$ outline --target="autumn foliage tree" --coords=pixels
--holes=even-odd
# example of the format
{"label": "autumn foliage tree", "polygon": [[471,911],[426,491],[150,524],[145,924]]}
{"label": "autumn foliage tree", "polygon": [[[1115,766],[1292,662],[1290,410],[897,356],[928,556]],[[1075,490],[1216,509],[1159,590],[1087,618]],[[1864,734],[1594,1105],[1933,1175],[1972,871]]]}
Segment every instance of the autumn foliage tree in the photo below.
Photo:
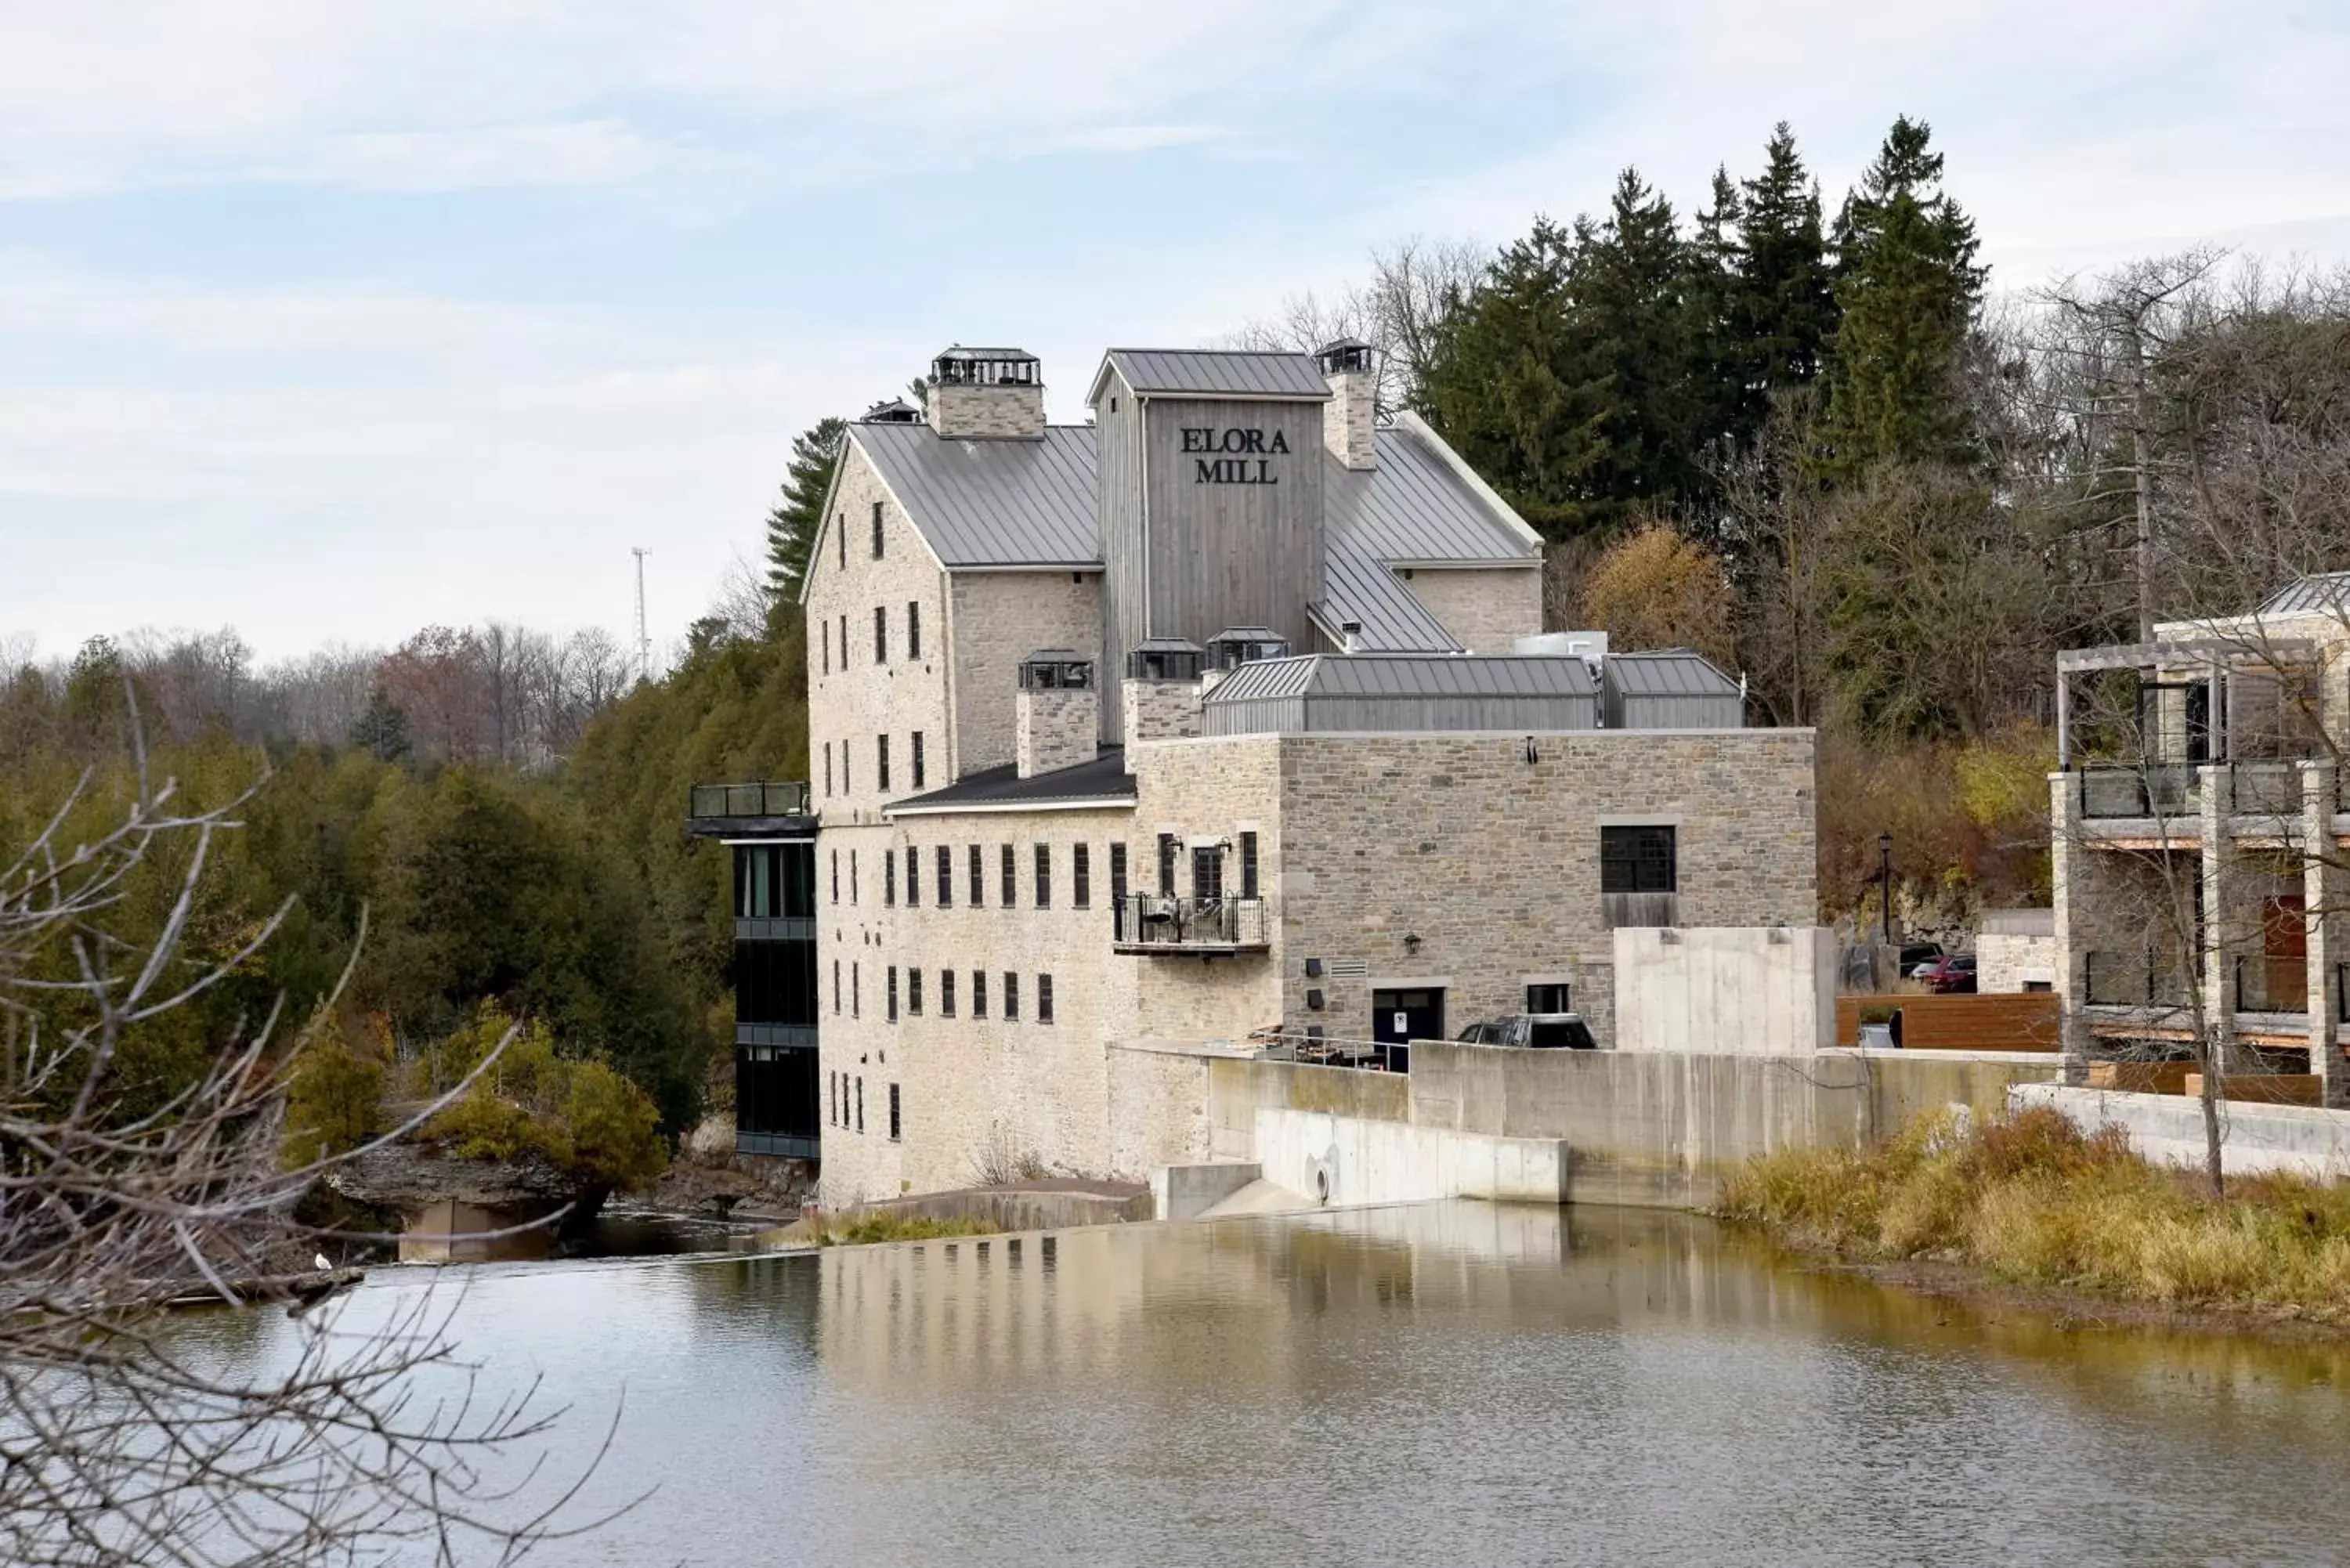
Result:
{"label": "autumn foliage tree", "polygon": [[1728,668],[1734,662],[1734,596],[1719,558],[1662,521],[1651,520],[1614,545],[1602,556],[1582,585],[1578,605],[1585,626],[1608,633],[1611,648],[1618,651],[1687,647]]}

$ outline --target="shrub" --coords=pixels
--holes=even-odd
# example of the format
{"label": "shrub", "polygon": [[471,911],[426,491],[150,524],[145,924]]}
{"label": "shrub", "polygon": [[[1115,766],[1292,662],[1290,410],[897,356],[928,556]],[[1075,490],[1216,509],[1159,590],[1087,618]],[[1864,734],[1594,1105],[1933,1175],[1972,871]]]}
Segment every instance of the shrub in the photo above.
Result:
{"label": "shrub", "polygon": [[513,1032],[504,1052],[460,1100],[433,1116],[425,1132],[459,1158],[506,1160],[536,1152],[586,1186],[610,1188],[639,1184],[658,1175],[668,1161],[657,1108],[645,1092],[603,1060],[564,1058],[545,1023],[534,1019],[516,1028],[495,1005],[484,1003],[470,1023],[421,1054],[414,1072],[418,1082],[452,1085],[482,1062],[499,1039]]}

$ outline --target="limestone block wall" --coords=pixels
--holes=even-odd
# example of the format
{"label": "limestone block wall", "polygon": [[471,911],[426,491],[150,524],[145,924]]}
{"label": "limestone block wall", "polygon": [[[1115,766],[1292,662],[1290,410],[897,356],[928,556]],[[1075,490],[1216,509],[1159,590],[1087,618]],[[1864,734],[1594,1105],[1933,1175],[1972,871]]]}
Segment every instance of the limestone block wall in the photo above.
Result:
{"label": "limestone block wall", "polygon": [[1467,568],[1403,568],[1399,573],[1408,588],[1470,652],[1491,655],[1510,655],[1516,639],[1542,632],[1542,576],[1538,561],[1523,566]]}
{"label": "limestone block wall", "polygon": [[1121,701],[1124,743],[1130,753],[1142,742],[1197,735],[1200,727],[1201,692],[1195,681],[1146,680],[1129,679],[1123,680]]}
{"label": "limestone block wall", "polygon": [[1024,778],[1091,762],[1097,753],[1098,693],[1091,689],[1023,690],[1016,692],[1016,753],[1018,775]]}
{"label": "limestone block wall", "polygon": [[[1158,1036],[1243,1039],[1252,1031],[1281,1022],[1284,962],[1282,921],[1286,861],[1282,845],[1280,741],[1274,736],[1192,738],[1136,744],[1128,754],[1135,776],[1137,805],[1129,823],[1129,887],[1134,893],[1158,891],[1158,836],[1170,833],[1186,845],[1205,840],[1230,840],[1223,857],[1224,892],[1234,898],[1243,894],[1241,835],[1253,832],[1258,839],[1258,895],[1264,902],[1269,953],[1204,961],[1195,957],[1137,956],[1128,960],[1136,969],[1139,1009],[1133,1032]],[[1178,853],[1174,891],[1188,898],[1192,890],[1189,847]]]}
{"label": "limestone block wall", "polygon": [[1983,993],[2011,994],[2023,992],[2031,984],[2043,984],[2054,989],[2057,972],[2055,938],[2053,934],[2043,935],[1984,931],[1978,935],[1975,945],[1978,961],[1978,991]]}
{"label": "limestone block wall", "polygon": [[[1107,846],[1128,832],[1124,810],[918,815],[840,836],[856,839],[861,877],[857,903],[829,901],[829,829],[820,841],[820,1088],[842,1075],[865,1078],[865,1130],[825,1126],[821,1199],[834,1206],[974,1184],[986,1166],[1032,1158],[1055,1173],[1103,1175],[1112,1171],[1106,1042],[1128,1033],[1136,1008],[1134,961],[1112,954]],[[1035,847],[1050,848],[1050,902],[1040,908],[1035,898]],[[1074,849],[1082,842],[1088,851],[1088,897],[1076,902]],[[855,965],[861,990],[846,1004],[832,991],[835,961],[845,977]],[[901,1137],[888,1138],[887,1085],[899,1086]],[[1039,1020],[1038,976],[1053,978],[1054,1021]],[[1004,974],[1018,975],[1019,1018],[1004,1019]],[[938,898],[937,849],[949,850],[950,898]],[[973,971],[986,974],[986,1016],[973,1016]],[[888,971],[898,970],[899,1016],[888,1018]],[[1004,899],[1002,867],[1006,845],[1014,857],[1013,898]],[[953,1014],[943,1012],[942,971],[955,973]],[[980,847],[980,897],[972,898],[969,853]],[[918,866],[915,898],[907,898],[905,862],[910,849]],[[921,1010],[912,1009],[913,971],[921,972]],[[894,889],[884,898],[883,868],[895,870]]]}
{"label": "limestone block wall", "polygon": [[1044,389],[1040,383],[978,385],[932,382],[927,394],[931,425],[947,439],[1034,439],[1042,437],[1045,429]]}
{"label": "limestone block wall", "polygon": [[[948,576],[852,438],[845,452],[831,516],[810,555],[807,592],[810,765],[816,806],[827,826],[878,822],[881,803],[951,784],[956,775],[955,741],[949,720]],[[871,508],[882,507],[883,553],[872,556]],[[888,736],[890,784],[881,788],[878,741]],[[876,659],[875,612],[882,612],[888,658]],[[922,783],[915,784],[913,735],[923,735]],[[1007,677],[1003,710],[1008,746],[1013,681]],[[919,622],[920,653],[913,654],[910,626]]]}
{"label": "limestone block wall", "polygon": [[1045,648],[1067,648],[1094,661],[1098,680],[1107,670],[1100,654],[1099,572],[964,572],[952,573],[951,586],[951,684],[958,777],[1016,761],[1015,712],[1018,666],[1030,653]]}
{"label": "limestone block wall", "polygon": [[1333,396],[1323,407],[1324,444],[1347,469],[1365,470],[1376,467],[1376,378],[1370,371],[1345,371],[1326,377]]}
{"label": "limestone block wall", "polygon": [[[1367,1038],[1371,991],[1416,984],[1444,987],[1448,1035],[1470,1021],[1522,1010],[1529,974],[1567,975],[1574,1002],[1604,1042],[1613,1037],[1613,942],[1600,898],[1599,832],[1604,824],[1670,824],[1677,831],[1679,921],[1692,927],[1810,926],[1816,918],[1813,732],[1800,729],[1731,732],[1594,732],[1538,737],[1533,763],[1523,735],[1311,735],[1281,738],[1283,1020],[1291,1030],[1318,1022],[1335,1037]],[[1306,1009],[1303,961],[1312,956],[1355,965],[1319,981],[1327,1004],[1318,1014]]]}

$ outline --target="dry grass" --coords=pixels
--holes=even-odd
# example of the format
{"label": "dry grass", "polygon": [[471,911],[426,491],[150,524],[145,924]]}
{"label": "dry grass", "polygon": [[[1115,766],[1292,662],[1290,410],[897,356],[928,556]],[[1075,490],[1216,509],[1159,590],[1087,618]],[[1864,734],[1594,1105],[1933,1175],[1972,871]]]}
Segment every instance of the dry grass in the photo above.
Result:
{"label": "dry grass", "polygon": [[972,1218],[940,1219],[916,1214],[869,1212],[827,1218],[812,1237],[817,1245],[851,1245],[980,1236],[996,1233],[999,1228],[987,1220]]}
{"label": "dry grass", "polygon": [[2088,1137],[2054,1111],[2033,1110],[1960,1128],[1949,1116],[1923,1117],[1886,1146],[1860,1153],[1793,1151],[1754,1161],[1727,1185],[1718,1211],[1797,1248],[1868,1262],[1931,1260],[1973,1264],[2003,1280],[2178,1309],[2291,1314],[2330,1321],[2350,1321],[2350,1189],[2277,1177],[2237,1179],[2225,1199],[2213,1200],[2195,1178],[2154,1167],[2131,1153],[2116,1131]]}

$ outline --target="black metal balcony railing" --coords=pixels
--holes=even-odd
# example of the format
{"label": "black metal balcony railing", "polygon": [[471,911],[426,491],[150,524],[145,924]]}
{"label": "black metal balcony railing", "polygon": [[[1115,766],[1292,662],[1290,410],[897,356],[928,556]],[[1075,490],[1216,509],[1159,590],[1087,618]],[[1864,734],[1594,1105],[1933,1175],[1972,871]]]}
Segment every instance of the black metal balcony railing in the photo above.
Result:
{"label": "black metal balcony railing", "polygon": [[690,787],[690,816],[696,818],[727,817],[739,818],[802,816],[809,815],[810,790],[806,781],[714,784],[696,784]]}
{"label": "black metal balcony railing", "polygon": [[2189,1004],[2189,982],[2182,967],[2175,962],[2158,963],[2150,952],[2089,951],[2085,956],[2085,1002],[2092,1005],[2186,1009]]}
{"label": "black metal balcony railing", "polygon": [[2165,763],[2142,766],[2089,764],[2081,770],[2083,816],[2090,818],[2182,818],[2200,812],[2199,773],[2191,765]]}
{"label": "black metal balcony railing", "polygon": [[2235,1010],[2240,1012],[2256,1012],[2304,1016],[2308,1011],[2306,960],[2299,957],[2264,957],[2246,955],[2236,959],[2234,966]]}
{"label": "black metal balcony railing", "polygon": [[1114,907],[1114,942],[1120,949],[1201,952],[1234,951],[1264,948],[1268,945],[1266,911],[1262,898],[1217,897],[1188,898],[1133,893]]}

